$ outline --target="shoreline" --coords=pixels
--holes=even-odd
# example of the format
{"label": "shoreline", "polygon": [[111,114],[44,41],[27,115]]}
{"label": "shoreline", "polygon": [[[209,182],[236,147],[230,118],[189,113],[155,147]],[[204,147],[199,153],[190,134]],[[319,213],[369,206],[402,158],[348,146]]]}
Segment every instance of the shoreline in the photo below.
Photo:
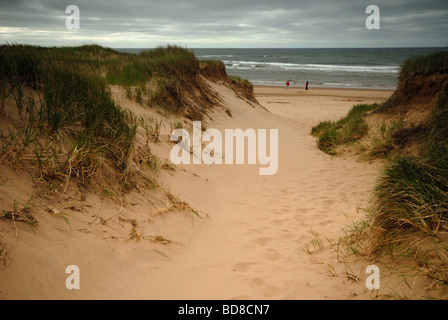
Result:
{"label": "shoreline", "polygon": [[[266,86],[254,86],[254,93],[257,98],[264,97],[289,99],[295,97],[300,98],[297,102],[299,106],[306,101],[309,103],[327,104],[326,99],[339,100],[354,103],[352,102],[361,103],[374,103],[378,101],[386,101],[396,90],[373,89],[343,88],[314,87],[307,90],[303,87],[290,87],[288,90],[286,87]],[[308,99],[318,99],[312,101]]]}
{"label": "shoreline", "polygon": [[[365,88],[361,88],[355,87],[357,88],[337,87],[321,87],[323,86],[315,87],[310,87],[309,85],[309,89],[308,92],[310,92],[314,90],[321,91],[362,91],[385,92],[393,92],[397,89],[385,89]],[[286,86],[263,85],[257,85],[253,84],[254,89],[264,89],[281,90],[279,89],[288,90],[296,90],[296,89],[301,90],[306,92],[305,87],[303,86],[291,86],[287,89]]]}

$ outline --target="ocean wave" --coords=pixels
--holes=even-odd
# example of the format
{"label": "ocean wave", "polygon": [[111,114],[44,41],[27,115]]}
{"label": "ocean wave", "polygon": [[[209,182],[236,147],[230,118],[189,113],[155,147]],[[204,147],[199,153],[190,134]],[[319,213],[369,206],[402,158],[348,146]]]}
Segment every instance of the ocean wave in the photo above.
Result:
{"label": "ocean wave", "polygon": [[230,55],[222,54],[223,55],[209,54],[211,55],[206,55],[196,56],[199,58],[230,58],[234,57],[234,55]]}
{"label": "ocean wave", "polygon": [[294,63],[272,62],[243,61],[225,60],[223,61],[227,68],[234,69],[244,70],[258,68],[268,68],[288,70],[317,71],[338,72],[336,71],[345,72],[358,72],[381,73],[398,73],[401,67],[397,66],[376,66],[354,65],[319,64],[298,64]]}

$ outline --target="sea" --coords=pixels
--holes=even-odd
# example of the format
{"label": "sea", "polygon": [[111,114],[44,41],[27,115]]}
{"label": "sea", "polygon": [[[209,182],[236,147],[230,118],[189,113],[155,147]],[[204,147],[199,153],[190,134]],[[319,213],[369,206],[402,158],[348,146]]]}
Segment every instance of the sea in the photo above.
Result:
{"label": "sea", "polygon": [[[191,49],[199,60],[220,60],[225,64],[227,73],[232,76],[236,76],[248,80],[255,85],[278,86],[285,86],[288,80],[293,87],[304,87],[307,80],[310,87],[362,88],[377,89],[395,89],[398,83],[401,66],[407,58],[417,55],[423,55],[442,50],[448,50],[448,48],[380,48],[292,49],[230,49],[226,48],[218,49]],[[124,52],[137,53],[145,49],[115,49]]]}

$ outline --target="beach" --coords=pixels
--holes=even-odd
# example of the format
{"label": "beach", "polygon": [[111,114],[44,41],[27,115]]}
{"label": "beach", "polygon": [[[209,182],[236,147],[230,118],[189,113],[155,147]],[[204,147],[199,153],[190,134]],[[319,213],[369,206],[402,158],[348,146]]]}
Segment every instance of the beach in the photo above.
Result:
{"label": "beach", "polygon": [[448,300],[448,1],[435,0],[402,6],[384,0],[381,4],[297,1],[272,2],[174,1],[127,1],[125,6],[85,1],[68,5],[39,1],[8,1],[0,10],[0,152],[0,300],[145,300],[154,304],[150,312],[168,317],[245,315],[281,318],[278,313],[299,314],[298,300]]}
{"label": "beach", "polygon": [[[20,225],[9,265],[0,272],[0,299],[283,299],[371,299],[377,294],[365,288],[365,261],[352,261],[349,266],[360,281],[351,281],[347,274],[347,262],[341,262],[335,247],[345,228],[365,217],[365,211],[380,165],[376,163],[360,162],[355,158],[332,157],[320,151],[310,133],[311,127],[323,120],[336,120],[345,115],[355,104],[385,101],[393,91],[328,89],[271,87],[254,87],[259,106],[237,97],[233,91],[224,85],[208,82],[211,88],[222,97],[232,117],[220,110],[211,111],[207,127],[223,130],[230,128],[279,129],[278,172],[271,176],[260,176],[257,165],[178,165],[175,170],[163,170],[159,178],[164,188],[196,210],[200,217],[188,215],[179,210],[151,211],[156,202],[153,191],[131,192],[123,202],[91,195],[83,199],[77,191],[69,191],[53,200],[54,208],[65,208],[69,225],[46,206],[36,205],[35,213],[40,220],[37,230]],[[28,199],[33,190],[26,186],[30,179],[23,176],[15,188],[0,186],[3,198],[13,193],[15,198]],[[68,265],[78,265],[81,276],[81,290],[67,290],[65,269]],[[169,130],[164,130],[160,143],[150,146],[161,159],[169,159],[171,144],[168,140]],[[116,97],[126,107],[137,112],[155,114],[152,110],[143,109],[124,99],[125,91],[116,92]],[[126,239],[130,227],[129,220],[133,222],[139,241]],[[2,169],[4,179],[17,179],[16,173]]]}

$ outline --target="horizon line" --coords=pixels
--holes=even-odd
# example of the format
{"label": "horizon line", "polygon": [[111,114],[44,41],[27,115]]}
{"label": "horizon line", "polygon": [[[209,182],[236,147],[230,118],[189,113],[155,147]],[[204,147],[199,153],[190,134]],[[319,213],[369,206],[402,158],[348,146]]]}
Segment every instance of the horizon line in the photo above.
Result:
{"label": "horizon line", "polygon": [[186,49],[284,49],[350,49],[408,49],[427,48],[448,49],[448,45],[446,46],[374,46],[376,47],[368,46],[358,46],[336,47],[201,47],[187,46],[184,44],[168,43],[156,45],[145,47],[137,47],[115,46],[110,46],[93,42],[87,42],[82,44],[54,45],[49,44],[45,45],[28,43],[12,42],[6,42],[0,43],[0,45],[25,45],[41,47],[77,47],[89,45],[97,45],[105,48],[116,49],[154,49],[160,47],[172,45],[176,45],[182,47]]}
{"label": "horizon line", "polygon": [[[180,45],[179,46],[189,49],[398,49],[421,48],[431,48],[448,49],[448,46],[404,46],[390,47],[386,46],[382,47],[381,46],[375,47],[191,47]],[[108,47],[114,49],[154,49],[162,46],[166,46],[171,44],[165,44],[165,45],[146,47]]]}

